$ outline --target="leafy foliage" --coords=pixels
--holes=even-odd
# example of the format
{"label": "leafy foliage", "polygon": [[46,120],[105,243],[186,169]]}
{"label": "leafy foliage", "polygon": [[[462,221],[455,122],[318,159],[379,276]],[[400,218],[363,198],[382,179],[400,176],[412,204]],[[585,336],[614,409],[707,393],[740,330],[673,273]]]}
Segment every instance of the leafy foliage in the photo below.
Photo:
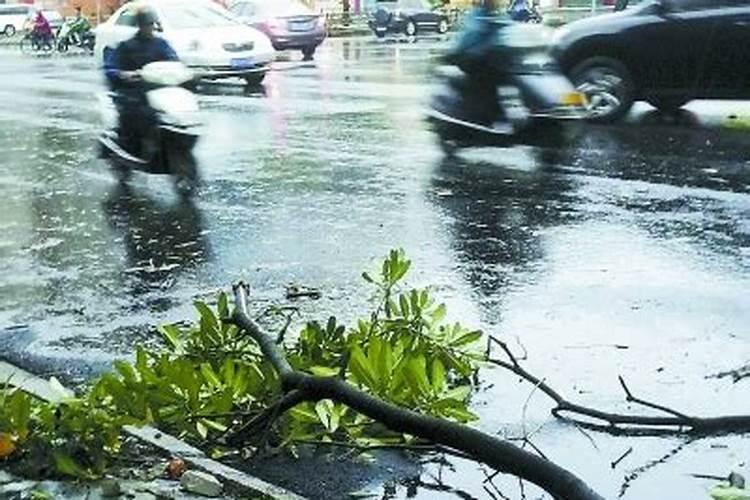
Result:
{"label": "leafy foliage", "polygon": [[114,412],[90,393],[80,398],[68,397],[57,403],[42,402],[19,389],[0,388],[0,460],[5,459],[27,460],[40,475],[61,475],[87,479],[99,476],[104,473],[112,455],[119,450],[121,443],[120,435],[122,426],[134,420]]}
{"label": "leafy foliage", "polygon": [[[116,361],[113,370],[95,381],[81,398],[70,398],[59,404],[40,403],[17,389],[0,392],[0,459],[20,453],[49,457],[58,473],[78,477],[92,477],[103,472],[109,456],[119,449],[121,426],[129,423],[150,424],[198,442],[210,442],[259,415],[283,395],[277,374],[251,338],[228,321],[230,310],[226,294],[220,295],[215,309],[197,301],[198,323],[187,328],[169,324],[160,328],[166,347],[158,353],[138,347],[134,362]],[[467,330],[459,324],[446,323],[446,306],[435,301],[428,289],[401,289],[412,264],[399,249],[391,251],[375,276],[364,272],[363,279],[375,288],[374,311],[348,329],[331,316],[325,324],[309,321],[285,350],[293,368],[323,377],[338,377],[385,401],[435,416],[466,423],[476,418],[468,408],[472,380],[482,359],[476,348],[482,332]],[[325,400],[300,404],[278,418],[272,429],[277,441],[289,444],[305,441],[348,441],[360,444],[406,442],[412,437],[394,434],[378,423],[336,402]]]}

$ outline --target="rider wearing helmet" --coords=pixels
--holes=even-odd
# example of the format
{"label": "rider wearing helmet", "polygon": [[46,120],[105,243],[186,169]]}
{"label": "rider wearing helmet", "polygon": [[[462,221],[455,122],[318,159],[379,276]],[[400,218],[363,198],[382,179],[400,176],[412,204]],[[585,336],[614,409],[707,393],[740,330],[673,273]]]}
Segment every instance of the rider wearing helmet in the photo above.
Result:
{"label": "rider wearing helmet", "polygon": [[179,61],[177,54],[167,41],[155,35],[156,25],[158,21],[155,11],[148,6],[137,6],[135,13],[138,30],[133,37],[119,44],[115,50],[105,52],[104,71],[110,86],[117,94],[115,100],[119,113],[119,125],[120,145],[133,154],[144,156],[149,151],[142,151],[140,139],[142,135],[149,139],[149,133],[144,131],[152,130],[155,122],[154,114],[146,100],[146,90],[140,80],[139,70],[149,63],[161,61]]}

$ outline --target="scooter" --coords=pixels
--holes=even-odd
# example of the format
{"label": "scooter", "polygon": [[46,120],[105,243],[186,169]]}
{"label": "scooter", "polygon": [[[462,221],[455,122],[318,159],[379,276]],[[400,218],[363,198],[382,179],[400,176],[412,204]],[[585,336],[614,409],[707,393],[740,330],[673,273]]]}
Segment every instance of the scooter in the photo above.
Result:
{"label": "scooter", "polygon": [[60,27],[56,36],[58,52],[66,52],[72,46],[76,46],[93,53],[95,42],[95,35],[89,23],[84,19],[72,18],[66,20]]}
{"label": "scooter", "polygon": [[[549,35],[542,26],[484,19],[467,24],[467,29],[452,52],[445,57],[446,66],[442,66],[437,73],[440,83],[427,111],[427,118],[438,138],[440,145],[448,155],[460,148],[475,146],[499,146],[508,147],[518,144],[546,147],[559,147],[569,140],[575,128],[566,124],[585,118],[585,98],[562,73],[547,51]],[[497,29],[487,29],[486,22],[499,22]]]}
{"label": "scooter", "polygon": [[133,171],[141,171],[154,174],[167,174],[173,176],[178,193],[188,196],[193,194],[199,183],[199,173],[193,150],[200,135],[201,124],[199,107],[195,95],[183,86],[193,81],[194,76],[191,70],[179,62],[152,62],[140,70],[141,82],[149,89],[146,94],[147,102],[156,116],[156,124],[139,138],[140,144],[138,151],[127,150],[118,134],[118,112],[115,104],[116,94],[110,93],[100,96],[102,118],[107,130],[99,137],[100,156],[109,160],[118,179],[123,182],[129,179]]}

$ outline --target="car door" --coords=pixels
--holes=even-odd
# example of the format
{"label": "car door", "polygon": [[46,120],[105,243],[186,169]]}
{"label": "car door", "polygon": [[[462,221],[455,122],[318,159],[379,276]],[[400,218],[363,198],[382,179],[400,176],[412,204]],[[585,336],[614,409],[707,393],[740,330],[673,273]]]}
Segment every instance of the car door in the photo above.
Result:
{"label": "car door", "polygon": [[628,67],[632,69],[644,95],[693,95],[700,93],[701,79],[710,54],[712,38],[715,28],[715,18],[706,14],[715,4],[717,0],[673,0],[668,3],[664,1],[662,10],[654,9],[652,13],[626,31],[622,49],[627,55]]}
{"label": "car door", "polygon": [[743,98],[750,96],[750,90],[746,89],[750,82],[750,53],[747,48],[750,41],[750,0],[718,0],[714,8],[708,12],[715,20],[715,28],[712,38],[710,55],[706,64],[702,80],[705,97]]}

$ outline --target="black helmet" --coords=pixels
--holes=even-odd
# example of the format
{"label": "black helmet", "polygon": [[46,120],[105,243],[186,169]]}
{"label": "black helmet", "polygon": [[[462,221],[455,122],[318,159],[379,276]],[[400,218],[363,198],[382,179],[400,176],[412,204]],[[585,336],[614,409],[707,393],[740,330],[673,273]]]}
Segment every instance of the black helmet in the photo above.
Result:
{"label": "black helmet", "polygon": [[135,14],[137,26],[142,27],[152,25],[158,21],[156,13],[151,7],[147,6],[139,6]]}

